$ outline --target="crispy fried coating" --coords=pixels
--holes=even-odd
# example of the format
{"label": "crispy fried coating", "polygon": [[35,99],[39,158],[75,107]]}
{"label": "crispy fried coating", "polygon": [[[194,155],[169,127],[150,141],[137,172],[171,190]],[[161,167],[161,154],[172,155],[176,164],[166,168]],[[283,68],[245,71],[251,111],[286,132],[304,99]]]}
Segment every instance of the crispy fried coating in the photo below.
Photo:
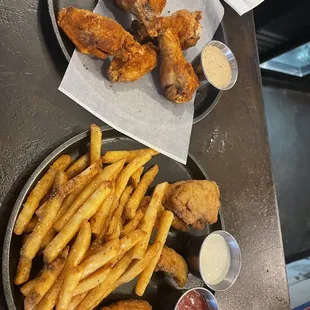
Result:
{"label": "crispy fried coating", "polygon": [[100,310],[152,310],[152,308],[150,304],[146,301],[140,300],[121,300],[123,301],[119,301],[107,307],[100,308],[102,309]]}
{"label": "crispy fried coating", "polygon": [[186,285],[188,273],[188,267],[186,262],[184,258],[172,249],[166,246],[163,249],[161,256],[156,268],[156,271],[162,271],[172,276],[180,288],[184,287]]}
{"label": "crispy fried coating", "polygon": [[106,59],[108,55],[113,55],[125,61],[137,55],[144,55],[144,50],[140,44],[134,40],[131,34],[126,31],[119,23],[109,18],[97,14],[87,10],[72,7],[68,7],[63,9],[59,12],[57,21],[59,26],[82,53],[96,56],[101,59]]}
{"label": "crispy fried coating", "polygon": [[164,29],[159,38],[159,45],[161,58],[160,73],[160,82],[164,95],[170,100],[176,103],[182,103],[190,101],[192,98],[199,85],[199,81],[195,73],[191,64],[187,62],[183,54],[178,36],[176,32],[172,28]]}

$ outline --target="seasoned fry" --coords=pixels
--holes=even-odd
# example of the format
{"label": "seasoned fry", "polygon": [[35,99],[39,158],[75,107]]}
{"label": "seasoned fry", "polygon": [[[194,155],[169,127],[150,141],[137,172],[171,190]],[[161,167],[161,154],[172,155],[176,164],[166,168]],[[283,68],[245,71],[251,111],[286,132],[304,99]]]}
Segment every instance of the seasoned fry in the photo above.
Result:
{"label": "seasoned fry", "polygon": [[123,243],[120,243],[119,239],[115,239],[106,243],[101,246],[90,256],[83,260],[81,264],[78,266],[81,268],[82,272],[82,279],[84,279],[91,274],[112,260],[118,253],[120,249],[121,244],[123,248]]}
{"label": "seasoned fry", "polygon": [[73,297],[69,307],[69,310],[75,310],[77,307],[82,301],[86,296],[88,292],[89,291],[87,291],[83,293],[75,296]]}
{"label": "seasoned fry", "polygon": [[120,278],[117,282],[117,286],[127,283],[131,281],[141,273],[147,266],[150,262],[157,254],[160,250],[161,246],[160,242],[157,242],[152,245],[150,245],[143,259],[135,261],[126,271]]}
{"label": "seasoned fry", "polygon": [[37,218],[41,218],[45,211],[45,209],[47,205],[49,200],[45,201],[35,212],[35,216],[36,214]]}
{"label": "seasoned fry", "polygon": [[95,124],[91,124],[90,129],[90,162],[91,164],[95,162],[100,159],[101,155],[102,135],[101,129],[96,125]]}
{"label": "seasoned fry", "polygon": [[91,230],[90,225],[87,220],[84,220],[81,225],[78,235],[71,249],[65,265],[61,272],[61,273],[53,285],[40,302],[38,306],[38,310],[53,309],[57,302],[60,291],[61,291],[64,279],[68,271],[72,267],[76,267],[82,260],[90,244],[91,238]]}
{"label": "seasoned fry", "polygon": [[114,234],[108,235],[106,235],[105,238],[106,241],[112,240],[116,238],[119,238],[120,236],[121,231],[122,227],[122,223],[120,222],[118,222],[118,223],[113,233]]}
{"label": "seasoned fry", "polygon": [[135,246],[134,251],[133,257],[137,259],[142,259],[144,255],[148,245],[152,231],[156,218],[158,210],[161,204],[161,202],[167,189],[169,185],[167,182],[159,184],[155,188],[150,203],[146,210],[144,217],[141,224],[141,229],[147,233],[147,236],[144,238]]}
{"label": "seasoned fry", "polygon": [[174,216],[172,212],[168,211],[165,210],[161,218],[159,228],[155,238],[155,243],[160,241],[160,246],[161,246],[160,250],[158,252],[149,263],[140,275],[137,283],[135,291],[138,296],[143,296],[143,295],[155,269],[161,255],[162,250],[167,238]]}
{"label": "seasoned fry", "polygon": [[131,161],[121,172],[116,181],[116,186],[115,193],[116,199],[120,199],[121,195],[125,189],[130,177],[141,167],[147,163],[152,157],[152,156],[149,152],[145,152]]}
{"label": "seasoned fry", "polygon": [[54,181],[52,191],[55,192],[59,190],[61,186],[67,182],[68,181],[68,177],[66,173],[62,171],[57,171]]}
{"label": "seasoned fry", "polygon": [[109,223],[109,227],[107,233],[107,235],[112,235],[117,226],[117,225],[121,224],[123,211],[126,204],[134,188],[131,186],[127,186],[123,192],[120,199],[118,208],[116,210],[112,219]]}
{"label": "seasoned fry", "polygon": [[83,185],[65,197],[64,201],[59,210],[56,218],[54,226],[57,223],[58,219],[62,217],[63,215],[68,209],[79,195],[81,192],[86,186],[83,183]]}
{"label": "seasoned fry", "polygon": [[120,236],[123,237],[127,235],[131,232],[135,230],[139,225],[141,221],[144,216],[144,213],[141,211],[143,210],[138,210],[136,213],[135,217],[129,221],[128,222],[123,228],[123,229],[121,232]]}
{"label": "seasoned fry", "polygon": [[39,279],[39,277],[38,277],[34,279],[29,281],[22,285],[20,289],[21,293],[25,296],[27,296],[34,286],[35,286]]}
{"label": "seasoned fry", "polygon": [[82,294],[86,292],[86,293],[93,288],[102,283],[106,280],[112,268],[112,264],[107,264],[86,278],[84,280],[80,281],[73,294],[74,296]]}
{"label": "seasoned fry", "polygon": [[144,153],[149,153],[152,157],[160,153],[156,151],[148,148],[146,148],[144,149],[135,150],[129,151],[110,151],[106,152],[104,156],[102,157],[103,163],[113,163],[121,159],[125,158],[127,163],[131,162],[133,160]]}
{"label": "seasoned fry", "polygon": [[95,191],[102,182],[106,181],[110,181],[114,179],[122,169],[124,164],[124,159],[112,165],[108,166],[101,171],[89,184],[80,194],[71,205],[67,210],[57,221],[54,225],[54,229],[59,232],[68,222],[76,212]]}
{"label": "seasoned fry", "polygon": [[89,166],[89,154],[86,154],[82,156],[71,165],[66,171],[66,173],[68,177],[68,179],[71,179],[79,174]]}
{"label": "seasoned fry", "polygon": [[96,213],[102,202],[106,197],[110,194],[112,185],[110,181],[104,181],[98,188],[89,198],[79,209],[58,234],[47,246],[44,251],[44,262],[48,263],[54,260],[58,255],[61,250],[65,247],[78,231],[81,224],[84,219],[88,220]]}
{"label": "seasoned fry", "polygon": [[26,282],[29,278],[30,273],[32,265],[32,259],[29,259],[25,257],[21,256],[17,267],[16,275],[14,280],[14,284],[19,285]]}
{"label": "seasoned fry", "polygon": [[51,287],[60,273],[65,264],[66,260],[69,250],[67,247],[60,256],[56,259],[49,265],[44,267],[43,271],[41,275],[38,280],[29,293],[26,297],[24,302],[26,310],[34,308],[38,304],[45,294]]}
{"label": "seasoned fry", "polygon": [[135,215],[140,203],[144,196],[148,188],[153,181],[159,170],[159,169],[158,165],[155,165],[148,171],[143,176],[141,181],[130,198],[125,208],[125,217],[128,219],[132,219]]}
{"label": "seasoned fry", "polygon": [[33,216],[33,217],[25,229],[25,231],[23,232],[27,233],[31,233],[35,227],[38,221],[38,220],[37,216]]}
{"label": "seasoned fry", "polygon": [[64,195],[66,196],[72,192],[73,192],[84,185],[86,185],[102,168],[102,164],[101,160],[98,160],[98,161],[94,163],[75,177],[62,186],[60,190],[61,190]]}
{"label": "seasoned fry", "polygon": [[113,265],[115,265],[123,256],[126,253],[134,247],[138,242],[144,238],[145,238],[146,234],[144,231],[140,230],[135,230],[121,239],[120,242],[120,249],[116,256],[114,257],[113,261]]}
{"label": "seasoned fry", "polygon": [[72,299],[74,290],[75,290],[81,278],[82,272],[83,272],[81,268],[77,267],[71,267],[67,272],[65,277],[63,281],[63,285],[59,295],[59,298],[56,306],[56,310],[63,310],[68,309]]}
{"label": "seasoned fry", "polygon": [[56,233],[53,229],[51,229],[42,241],[41,245],[40,246],[40,250],[42,250],[46,247],[49,242],[51,242],[54,237],[55,237]]}
{"label": "seasoned fry", "polygon": [[95,235],[99,235],[102,229],[105,224],[114,200],[114,186],[111,193],[106,199],[105,199],[96,213],[91,219],[90,222],[92,231]]}
{"label": "seasoned fry", "polygon": [[[31,262],[38,252],[45,237],[50,232],[52,228],[53,222],[64,198],[61,194],[57,194],[50,199],[44,213],[36,226],[31,234],[30,234],[22,248],[20,254],[21,254],[20,261],[19,265],[17,269],[17,274],[15,280],[15,284],[21,284],[27,281],[29,277],[31,266]],[[20,265],[25,263],[24,258],[28,260],[27,264],[21,271]],[[30,267],[29,269],[26,267]]]}
{"label": "seasoned fry", "polygon": [[30,193],[25,203],[24,204],[23,208],[18,217],[15,224],[14,233],[18,235],[22,234],[29,223],[39,205],[40,201],[44,198],[52,187],[57,170],[58,171],[63,171],[70,165],[71,161],[71,157],[67,155],[62,155],[53,163],[49,169],[45,174],[37,183],[33,189]]}
{"label": "seasoned fry", "polygon": [[107,293],[109,294],[115,285],[117,281],[126,270],[130,264],[132,260],[132,251],[128,251],[122,258],[114,267],[110,272],[106,280],[102,283],[91,290],[80,304],[77,309],[80,310],[88,310],[93,309],[105,298]]}
{"label": "seasoned fry", "polygon": [[135,187],[139,184],[141,177],[142,174],[144,170],[144,167],[142,167],[139,169],[132,175],[130,179],[130,183]]}

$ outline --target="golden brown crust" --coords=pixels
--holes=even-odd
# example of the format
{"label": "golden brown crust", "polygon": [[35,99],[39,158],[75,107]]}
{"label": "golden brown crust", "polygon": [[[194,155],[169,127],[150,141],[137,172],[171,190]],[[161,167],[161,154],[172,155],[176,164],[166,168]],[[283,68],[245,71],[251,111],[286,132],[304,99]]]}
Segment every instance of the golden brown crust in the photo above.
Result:
{"label": "golden brown crust", "polygon": [[114,57],[108,69],[107,74],[108,78],[113,82],[131,82],[137,80],[146,74],[152,71],[157,65],[157,48],[151,43],[147,43],[143,45],[144,51],[144,55],[139,55],[130,59],[125,62],[118,58]]}
{"label": "golden brown crust", "polygon": [[101,308],[101,310],[152,310],[152,308],[150,304],[146,301],[140,300],[121,300],[123,301],[119,301],[107,307]]}
{"label": "golden brown crust", "polygon": [[186,285],[188,273],[188,267],[186,262],[183,257],[176,252],[172,249],[166,246],[163,249],[162,253],[156,268],[157,271],[162,271],[172,276],[177,283],[180,288],[184,287]]}
{"label": "golden brown crust", "polygon": [[163,30],[159,38],[159,44],[161,56],[160,77],[160,83],[165,96],[170,100],[176,103],[182,103],[190,101],[192,97],[199,85],[199,81],[195,73],[191,64],[187,62],[183,54],[178,36],[176,32],[171,28]]}
{"label": "golden brown crust", "polygon": [[90,54],[102,59],[106,59],[108,55],[113,55],[125,61],[138,54],[142,55],[144,51],[141,45],[133,39],[133,37],[117,22],[109,18],[97,14],[90,11],[71,7],[62,9],[59,13],[57,21],[59,26],[82,53],[86,54]]}
{"label": "golden brown crust", "polygon": [[168,195],[165,196],[164,203],[164,207],[173,212],[183,221],[188,225],[191,225],[195,228],[200,230],[204,229],[206,220],[210,225],[217,221],[219,206],[220,208],[220,192],[216,183],[211,181],[205,180],[200,181],[194,180],[189,180],[191,181],[180,182],[170,185],[168,191]]}

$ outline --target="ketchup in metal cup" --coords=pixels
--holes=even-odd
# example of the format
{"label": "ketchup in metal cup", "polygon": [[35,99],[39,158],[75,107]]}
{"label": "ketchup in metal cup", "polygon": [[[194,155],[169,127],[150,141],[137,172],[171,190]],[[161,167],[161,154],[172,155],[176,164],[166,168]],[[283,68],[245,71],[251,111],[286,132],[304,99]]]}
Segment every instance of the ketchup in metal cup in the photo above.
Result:
{"label": "ketchup in metal cup", "polygon": [[177,310],[208,310],[208,307],[206,302],[203,296],[196,291],[194,290],[192,290],[181,299],[177,307]]}

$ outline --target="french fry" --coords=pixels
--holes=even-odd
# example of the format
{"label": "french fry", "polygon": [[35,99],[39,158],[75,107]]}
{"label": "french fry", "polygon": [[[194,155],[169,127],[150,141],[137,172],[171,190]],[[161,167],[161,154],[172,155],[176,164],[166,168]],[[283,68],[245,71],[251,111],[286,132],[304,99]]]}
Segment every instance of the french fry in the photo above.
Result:
{"label": "french fry", "polygon": [[72,299],[74,290],[75,290],[81,278],[81,276],[83,271],[78,267],[71,267],[67,272],[67,273],[64,279],[62,288],[59,295],[59,299],[56,306],[56,310],[63,310],[68,309]]}
{"label": "french fry", "polygon": [[58,258],[53,261],[50,265],[44,267],[43,271],[41,275],[38,280],[29,293],[25,298],[24,303],[26,310],[34,309],[43,297],[53,284],[60,273],[65,264],[66,260],[69,250],[67,247]]}
{"label": "french fry", "polygon": [[106,235],[105,237],[105,241],[109,241],[115,239],[115,238],[119,238],[120,236],[121,231],[122,227],[122,223],[120,222],[119,221],[114,231],[111,235]]}
{"label": "french fry", "polygon": [[63,184],[64,184],[68,181],[68,177],[66,173],[62,171],[58,171],[55,176],[54,182],[53,185],[52,192],[57,192]]}
{"label": "french fry", "polygon": [[41,218],[45,211],[45,209],[49,201],[48,199],[47,201],[45,201],[35,212],[35,216],[36,214],[37,218]]}
{"label": "french fry", "polygon": [[117,281],[122,275],[126,270],[130,264],[132,260],[132,251],[128,251],[122,258],[114,267],[109,273],[108,277],[105,281],[89,291],[87,295],[78,307],[77,310],[88,310],[93,309],[105,298],[107,293],[110,293],[111,290],[115,285]]}
{"label": "french fry", "polygon": [[90,244],[91,240],[91,230],[90,225],[88,221],[84,220],[81,225],[79,232],[75,241],[69,253],[66,263],[59,276],[53,285],[40,302],[37,307],[38,310],[47,310],[53,309],[56,304],[57,300],[58,300],[59,294],[62,288],[64,279],[68,271],[72,267],[76,267],[82,260]]}
{"label": "french fry", "polygon": [[126,159],[126,163],[128,163],[135,159],[137,157],[144,153],[150,153],[152,157],[153,156],[159,154],[157,151],[147,148],[143,149],[128,151],[110,151],[106,152],[104,156],[102,157],[103,163],[113,163],[119,160],[124,158]]}
{"label": "french fry", "polygon": [[111,208],[113,203],[114,197],[114,186],[111,193],[106,199],[105,199],[96,213],[91,219],[90,222],[93,235],[94,234],[99,236],[100,232],[105,224]]}
{"label": "french fry", "polygon": [[134,218],[128,221],[128,223],[124,226],[122,231],[121,232],[120,236],[123,237],[136,229],[139,225],[143,217],[144,217],[144,213],[140,210],[138,210]]}
{"label": "french fry", "polygon": [[150,262],[157,254],[160,250],[162,248],[160,242],[157,242],[152,245],[150,245],[143,259],[135,261],[126,271],[120,278],[117,282],[117,286],[127,283],[131,281],[139,275],[147,266]]}
{"label": "french fry", "polygon": [[121,172],[116,180],[115,193],[116,199],[119,200],[124,190],[125,189],[130,177],[141,167],[147,163],[152,157],[152,155],[151,154],[146,152],[147,153],[142,153],[142,154],[131,161]]}
{"label": "french fry", "polygon": [[67,155],[62,155],[53,163],[49,169],[45,174],[37,183],[33,189],[30,193],[25,203],[24,204],[23,208],[18,217],[15,224],[14,233],[18,235],[22,234],[29,223],[39,205],[40,202],[49,191],[52,187],[57,170],[58,171],[63,171],[70,165],[71,161],[71,157]]}
{"label": "french fry", "polygon": [[35,227],[38,221],[38,220],[37,216],[33,216],[33,217],[25,229],[25,231],[23,232],[27,233],[31,233]]}
{"label": "french fry", "polygon": [[98,270],[86,278],[84,280],[80,281],[73,294],[75,296],[77,296],[86,292],[86,293],[93,288],[102,283],[106,280],[112,268],[112,264],[106,264]]}
{"label": "french fry", "polygon": [[146,236],[146,233],[144,231],[140,230],[135,230],[122,238],[120,241],[120,248],[117,254],[113,259],[113,266],[123,257],[125,253],[126,253],[130,250],[141,240]]}
{"label": "french fry", "polygon": [[106,181],[110,181],[114,179],[122,169],[124,165],[124,160],[121,161],[106,167],[100,172],[80,194],[74,201],[64,214],[60,217],[54,225],[54,229],[59,232],[69,221],[83,203],[93,194],[100,184]]}
{"label": "french fry", "polygon": [[124,208],[134,188],[130,185],[126,187],[122,194],[120,199],[118,208],[116,210],[112,219],[109,223],[109,227],[107,233],[107,235],[112,235],[118,224],[121,223],[122,219],[122,216]]}
{"label": "french fry", "polygon": [[58,219],[63,216],[63,215],[68,209],[72,204],[77,197],[78,197],[81,192],[86,186],[83,183],[83,186],[82,186],[71,193],[65,197],[65,198],[59,210],[56,218],[55,223],[57,223]]}
{"label": "french fry", "polygon": [[134,217],[142,199],[143,199],[148,188],[153,181],[157,174],[159,170],[159,169],[158,165],[155,165],[149,170],[145,173],[137,187],[125,207],[125,216],[127,219],[131,219]]}
{"label": "french fry", "polygon": [[139,183],[141,178],[142,172],[143,174],[144,167],[139,168],[133,175],[132,175],[130,179],[130,183],[136,188]]}
{"label": "french fry", "polygon": [[80,294],[73,297],[68,310],[75,310],[77,307],[82,301],[86,296],[88,292],[87,290],[85,293]]}
{"label": "french fry", "polygon": [[86,154],[82,156],[77,160],[66,170],[66,174],[67,174],[69,180],[81,173],[84,170],[89,166],[89,154]]}
{"label": "french fry", "polygon": [[98,161],[94,163],[75,177],[70,180],[66,183],[60,188],[61,192],[66,196],[77,189],[82,187],[82,186],[87,184],[98,172],[102,170],[102,164],[101,160],[98,160]]}
{"label": "french fry", "polygon": [[35,286],[39,279],[39,278],[40,277],[36,278],[27,282],[21,286],[20,290],[23,295],[26,296],[27,296],[34,286]]}
{"label": "french fry", "polygon": [[44,251],[44,260],[47,264],[54,260],[66,245],[67,245],[77,232],[83,220],[89,220],[97,211],[104,199],[110,194],[112,185],[110,181],[104,181],[98,188],[79,209],[58,234],[47,246]]}
{"label": "french fry", "polygon": [[55,237],[56,233],[52,228],[44,238],[42,241],[41,245],[40,246],[40,250],[42,250],[46,247],[49,242],[51,242],[54,237]]}
{"label": "french fry", "polygon": [[90,256],[84,259],[80,265],[79,266],[82,270],[82,279],[84,279],[91,274],[112,260],[118,253],[120,249],[120,245],[124,246],[122,245],[124,244],[119,241],[119,239],[114,239],[102,245]]}
{"label": "french fry", "polygon": [[161,205],[161,202],[167,189],[169,185],[166,181],[156,186],[153,193],[150,203],[147,208],[143,219],[141,225],[141,229],[147,233],[146,237],[144,238],[135,246],[133,256],[136,259],[142,259],[148,246],[153,227],[154,226],[158,210]]}
{"label": "french fry", "polygon": [[[44,239],[49,232],[52,228],[53,222],[64,198],[61,194],[57,193],[53,198],[52,196],[49,201],[44,213],[36,226],[33,231],[28,237],[20,252],[21,253],[20,262],[17,269],[17,274],[15,278],[15,284],[18,285],[23,283],[27,281],[29,277],[31,266],[31,262],[38,252]],[[27,261],[26,266],[22,266]]]}
{"label": "french fry", "polygon": [[90,129],[90,162],[91,164],[95,162],[100,159],[101,155],[102,135],[101,129],[96,125],[95,124],[91,124]]}
{"label": "french fry", "polygon": [[162,215],[157,233],[155,239],[155,243],[158,242],[160,243],[160,249],[157,253],[148,264],[139,277],[136,286],[135,291],[138,296],[143,296],[143,295],[155,269],[161,255],[163,246],[164,246],[174,217],[173,213],[165,210]]}
{"label": "french fry", "polygon": [[29,259],[25,257],[21,256],[17,267],[16,275],[14,281],[15,284],[18,285],[25,283],[29,278],[30,273],[32,265],[32,259]]}

